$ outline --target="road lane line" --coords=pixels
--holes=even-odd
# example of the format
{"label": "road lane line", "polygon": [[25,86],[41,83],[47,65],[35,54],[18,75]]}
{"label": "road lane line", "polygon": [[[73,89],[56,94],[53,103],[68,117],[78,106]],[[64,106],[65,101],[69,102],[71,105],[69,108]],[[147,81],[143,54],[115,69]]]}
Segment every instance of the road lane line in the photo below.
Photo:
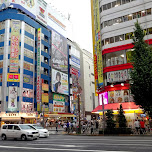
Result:
{"label": "road lane line", "polygon": [[0,144],[0,148],[13,149],[21,149],[36,150],[47,150],[51,151],[49,150],[58,151],[68,151],[83,152],[128,152],[126,151],[112,151],[98,150],[90,150],[76,149],[64,149],[50,148],[42,148],[38,147],[40,148],[32,147],[24,147],[10,146],[1,146]]}

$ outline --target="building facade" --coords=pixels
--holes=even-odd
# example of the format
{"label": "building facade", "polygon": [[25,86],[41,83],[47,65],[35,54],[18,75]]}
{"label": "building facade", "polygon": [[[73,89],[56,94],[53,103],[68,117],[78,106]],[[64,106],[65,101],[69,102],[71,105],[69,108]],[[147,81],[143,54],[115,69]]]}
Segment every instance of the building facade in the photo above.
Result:
{"label": "building facade", "polygon": [[81,107],[82,117],[88,119],[86,120],[90,120],[93,119],[94,115],[91,113],[94,108],[97,107],[98,103],[98,98],[99,97],[95,96],[95,90],[94,73],[93,55],[93,54],[89,52],[88,51],[83,49],[83,50],[80,51],[80,63],[81,67],[80,74],[81,72],[80,80],[80,84],[82,88],[81,99]]}
{"label": "building facade", "polygon": [[[98,113],[103,108],[102,105],[104,101],[105,108],[109,108],[116,107],[113,109],[117,114],[117,108],[121,103],[124,108],[126,115],[126,117],[129,123],[127,124],[133,125],[133,120],[140,116],[142,111],[138,106],[134,105],[133,98],[131,93],[129,89],[130,77],[130,73],[132,66],[130,63],[131,55],[133,51],[133,46],[132,42],[133,42],[132,38],[134,30],[134,24],[138,21],[141,25],[145,33],[145,39],[150,46],[152,43],[152,25],[151,27],[152,19],[152,1],[150,0],[99,0],[96,2],[92,0],[92,15],[94,47],[94,63],[96,68],[97,77],[95,78],[99,84],[100,75],[98,75],[98,70],[102,69],[103,84],[101,88],[98,84],[96,91],[99,96],[99,106],[92,112]],[[100,54],[102,58],[102,62],[100,62]],[[100,43],[100,47],[98,47],[98,40]]]}
{"label": "building facade", "polygon": [[59,14],[48,4],[44,0],[39,0],[25,1],[27,0],[17,1],[8,0],[6,1],[1,1],[0,6],[0,76],[0,117],[2,121],[19,121],[23,118],[28,122],[35,118],[43,111],[49,114],[64,114],[69,112],[69,81],[68,56],[67,37],[68,39],[67,30],[68,30],[66,24],[69,22]]}

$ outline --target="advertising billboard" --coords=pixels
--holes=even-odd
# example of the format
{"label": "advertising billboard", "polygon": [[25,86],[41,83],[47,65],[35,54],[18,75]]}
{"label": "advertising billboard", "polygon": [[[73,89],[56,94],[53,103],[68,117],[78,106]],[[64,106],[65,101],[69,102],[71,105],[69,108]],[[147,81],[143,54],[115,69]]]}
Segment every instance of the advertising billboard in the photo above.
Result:
{"label": "advertising billboard", "polygon": [[68,86],[68,74],[66,74],[62,72],[60,72],[54,69],[52,69],[52,92],[55,92],[68,95],[69,92],[68,89],[69,91]]}
{"label": "advertising billboard", "polygon": [[76,57],[72,55],[71,56],[71,65],[76,66],[74,67],[80,68],[80,59],[79,59]]}
{"label": "advertising billboard", "polygon": [[27,113],[29,113],[33,111],[33,103],[26,102],[22,102],[22,112]]}
{"label": "advertising billboard", "polygon": [[33,90],[31,89],[23,88],[22,95],[24,97],[34,98],[33,97]]}
{"label": "advertising billboard", "polygon": [[33,84],[33,78],[31,76],[23,74],[23,83]]}
{"label": "advertising billboard", "polygon": [[65,97],[63,95],[57,94],[53,94],[53,112],[65,112]]}
{"label": "advertising billboard", "polygon": [[37,39],[38,37],[37,46],[37,93],[36,96],[37,94],[36,98],[37,102],[41,102],[41,27],[40,29],[39,27],[38,32]]}
{"label": "advertising billboard", "polygon": [[44,83],[42,83],[42,90],[47,91],[49,91],[49,85]]}
{"label": "advertising billboard", "polygon": [[93,51],[94,65],[94,72],[95,86],[95,92],[96,96],[98,96],[97,92],[98,88],[98,78],[97,63],[97,58],[96,49],[95,45],[96,47],[95,36],[95,27],[94,22],[95,24],[94,19],[94,0],[91,0],[91,9],[92,23],[92,32],[93,46]]}
{"label": "advertising billboard", "polygon": [[99,94],[99,105],[102,105],[102,99],[105,106],[106,103],[107,105],[108,103],[108,92],[104,92],[104,93]]}
{"label": "advertising billboard", "polygon": [[8,111],[17,111],[17,87],[11,86],[9,88],[8,103]]}
{"label": "advertising billboard", "polygon": [[20,82],[20,74],[10,73],[8,73],[7,76],[7,81],[10,82]]}
{"label": "advertising billboard", "polygon": [[47,3],[43,0],[37,0],[37,4],[36,15],[36,19],[40,22],[45,25],[47,25]]}
{"label": "advertising billboard", "polygon": [[49,94],[47,93],[42,93],[42,103],[43,103],[46,102],[44,103],[49,103]]}
{"label": "advertising billboard", "polygon": [[63,72],[67,73],[68,71],[68,62],[67,47],[67,43],[66,39],[61,36],[55,32],[53,30],[52,33],[52,52],[51,56],[52,62],[52,68],[53,68],[62,72]]}
{"label": "advertising billboard", "polygon": [[11,20],[11,43],[10,58],[10,70],[8,71],[13,72],[18,72],[19,56],[19,50],[20,34],[20,21],[15,20]]}

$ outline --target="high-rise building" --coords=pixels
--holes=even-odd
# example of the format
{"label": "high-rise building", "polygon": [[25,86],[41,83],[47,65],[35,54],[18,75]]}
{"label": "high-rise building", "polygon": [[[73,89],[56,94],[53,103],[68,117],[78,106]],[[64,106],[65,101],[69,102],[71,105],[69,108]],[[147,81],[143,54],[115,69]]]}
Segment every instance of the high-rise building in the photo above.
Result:
{"label": "high-rise building", "polygon": [[3,1],[0,2],[0,117],[2,121],[21,121],[22,117],[25,122],[33,122],[39,112],[40,114],[43,110],[47,113],[47,117],[62,117],[69,112],[69,78],[68,59],[67,38],[71,37],[67,35],[69,26],[68,20],[60,15],[59,13],[43,0],[24,0],[20,1],[12,0]]}
{"label": "high-rise building", "polygon": [[132,37],[133,35],[135,22],[139,22],[143,29],[145,33],[145,39],[150,46],[152,43],[152,0],[91,0],[92,8],[92,20],[94,55],[95,72],[96,88],[96,92],[98,93],[99,101],[99,106],[93,110],[94,113],[98,113],[103,110],[102,104],[105,104],[104,109],[113,109],[115,114],[117,114],[117,109],[121,103],[124,109],[128,123],[128,125],[132,125],[134,119],[141,116],[142,111],[139,107],[134,104],[132,95],[129,89],[130,77],[130,72],[132,68],[130,61],[131,55],[133,51]]}

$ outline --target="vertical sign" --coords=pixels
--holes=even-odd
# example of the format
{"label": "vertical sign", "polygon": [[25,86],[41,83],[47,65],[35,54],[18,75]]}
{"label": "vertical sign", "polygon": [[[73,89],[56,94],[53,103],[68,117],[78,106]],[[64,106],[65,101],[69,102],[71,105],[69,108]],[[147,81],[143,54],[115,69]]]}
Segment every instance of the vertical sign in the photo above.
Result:
{"label": "vertical sign", "polygon": [[[38,31],[38,36],[37,34],[38,39],[37,44],[37,104],[40,105],[41,99],[41,28],[39,28]],[[38,107],[37,110],[39,109]]]}
{"label": "vertical sign", "polygon": [[10,58],[10,72],[18,72],[19,55],[19,48],[20,32],[20,22],[21,21],[13,20],[11,22],[11,43]]}
{"label": "vertical sign", "polygon": [[92,32],[93,46],[93,51],[94,65],[94,72],[95,86],[95,91],[96,97],[97,95],[98,97],[97,92],[98,86],[97,88],[98,82],[98,78],[97,63],[97,57],[96,53],[95,40],[95,32],[94,19],[94,15],[93,4],[93,0],[91,0],[91,8],[92,22]]}
{"label": "vertical sign", "polygon": [[103,69],[102,58],[101,43],[100,28],[100,19],[99,4],[99,0],[93,0],[93,2],[92,2],[94,7],[93,8],[93,14],[95,17],[93,21],[91,21],[95,23],[94,28],[95,26],[95,48],[97,52],[97,63],[98,79],[98,87],[102,87],[103,85]]}

